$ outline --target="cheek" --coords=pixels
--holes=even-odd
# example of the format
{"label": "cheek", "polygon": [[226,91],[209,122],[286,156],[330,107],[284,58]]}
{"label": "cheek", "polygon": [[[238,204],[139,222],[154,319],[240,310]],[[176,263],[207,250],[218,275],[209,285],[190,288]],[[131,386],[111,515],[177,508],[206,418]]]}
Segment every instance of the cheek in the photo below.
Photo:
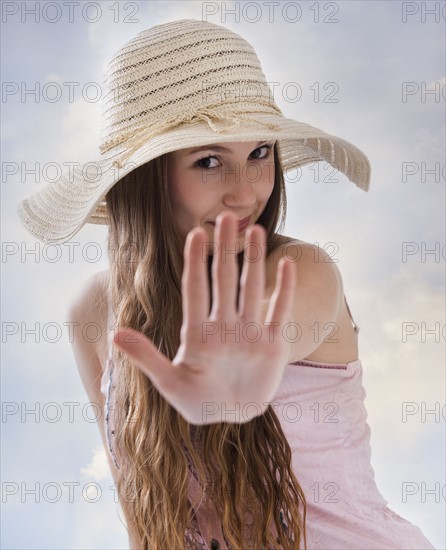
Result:
{"label": "cheek", "polygon": [[172,196],[173,204],[175,204],[178,209],[190,211],[196,211],[200,210],[201,205],[206,202],[206,194],[203,189],[195,185],[188,185],[184,184],[177,187],[173,190]]}
{"label": "cheek", "polygon": [[207,211],[212,200],[209,195],[203,187],[203,184],[199,185],[194,178],[186,176],[181,178],[172,178],[169,182],[169,197],[174,218],[183,226],[192,223],[196,223],[196,220],[201,218]]}
{"label": "cheek", "polygon": [[169,196],[173,211],[175,213],[183,207],[186,199],[187,199],[187,194],[185,191],[184,186],[180,185],[172,185],[169,189]]}
{"label": "cheek", "polygon": [[267,161],[257,168],[257,174],[256,174],[258,194],[259,199],[267,200],[271,194],[273,190],[274,186],[275,173],[274,162]]}
{"label": "cheek", "polygon": [[268,170],[265,176],[263,176],[259,182],[258,189],[258,196],[259,200],[263,201],[267,201],[271,195],[273,191],[274,187],[274,174],[271,178]]}
{"label": "cheek", "polygon": [[174,216],[178,214],[187,206],[189,193],[191,187],[188,183],[187,178],[181,175],[181,171],[174,168],[173,166],[168,176],[168,194]]}

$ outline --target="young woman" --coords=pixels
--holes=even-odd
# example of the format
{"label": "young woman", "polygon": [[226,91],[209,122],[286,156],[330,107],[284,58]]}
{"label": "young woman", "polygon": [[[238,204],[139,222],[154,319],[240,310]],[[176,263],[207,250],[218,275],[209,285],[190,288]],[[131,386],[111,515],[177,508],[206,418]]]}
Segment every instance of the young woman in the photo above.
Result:
{"label": "young woman", "polygon": [[[86,223],[108,223],[109,269],[88,279],[70,308],[69,320],[77,326],[73,350],[89,400],[100,403],[106,414],[99,426],[127,524],[132,549],[216,548],[433,548],[418,528],[391,511],[374,483],[357,338],[358,328],[351,317],[338,268],[321,249],[280,234],[286,211],[284,172],[321,159],[333,165],[359,187],[367,191],[371,174],[366,156],[352,144],[306,124],[285,118],[275,104],[253,48],[240,36],[219,25],[193,20],[181,20],[147,29],[124,46],[110,62],[105,83],[101,153],[94,178],[81,168],[21,203],[19,217],[32,234],[46,242],[66,242]],[[81,339],[84,324],[99,322],[103,336],[96,345]]]}

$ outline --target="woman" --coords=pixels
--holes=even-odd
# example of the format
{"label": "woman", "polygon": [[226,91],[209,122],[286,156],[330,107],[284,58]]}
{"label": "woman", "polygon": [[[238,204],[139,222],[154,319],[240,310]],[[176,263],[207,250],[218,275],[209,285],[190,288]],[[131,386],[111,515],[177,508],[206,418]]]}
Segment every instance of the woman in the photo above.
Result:
{"label": "woman", "polygon": [[[433,548],[418,529],[389,510],[375,485],[370,464],[369,430],[363,403],[362,366],[357,354],[357,326],[352,322],[339,271],[326,254],[306,243],[279,234],[287,210],[283,172],[320,159],[330,163],[366,192],[371,174],[367,157],[352,144],[303,123],[284,118],[274,101],[254,50],[242,37],[220,26],[200,21],[182,20],[154,27],[138,34],[115,55],[108,68],[103,106],[101,155],[95,177],[80,169],[20,204],[19,217],[32,234],[46,242],[66,242],[86,223],[109,223],[109,270],[89,279],[70,308],[70,320],[76,328],[74,352],[89,399],[105,407],[105,422],[99,425],[127,523],[131,548]],[[81,338],[84,323],[100,322],[103,337],[95,346]]]}

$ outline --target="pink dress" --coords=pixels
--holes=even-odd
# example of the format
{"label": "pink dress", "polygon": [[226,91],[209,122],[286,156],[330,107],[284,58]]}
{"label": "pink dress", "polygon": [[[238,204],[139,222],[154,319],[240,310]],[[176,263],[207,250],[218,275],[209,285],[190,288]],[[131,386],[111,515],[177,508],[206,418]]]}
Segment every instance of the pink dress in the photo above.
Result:
{"label": "pink dress", "polygon": [[[376,486],[371,462],[370,433],[364,401],[366,393],[362,384],[363,367],[360,359],[346,364],[337,364],[314,362],[304,360],[291,363],[286,366],[281,384],[272,403],[291,448],[293,469],[307,499],[307,550],[328,550],[435,549],[418,527],[404,519],[387,507],[387,503]],[[189,489],[189,500],[195,513],[192,526],[185,534],[186,548],[205,550],[232,550],[222,532],[213,502],[206,500],[191,470]],[[112,403],[113,385],[112,381],[113,361],[107,360],[100,387],[106,397],[105,414],[107,442],[116,466],[119,467],[113,447],[113,410]],[[286,531],[286,522],[282,520],[282,526]],[[272,532],[277,535],[275,527],[271,526]],[[352,319],[355,330],[360,330]]]}

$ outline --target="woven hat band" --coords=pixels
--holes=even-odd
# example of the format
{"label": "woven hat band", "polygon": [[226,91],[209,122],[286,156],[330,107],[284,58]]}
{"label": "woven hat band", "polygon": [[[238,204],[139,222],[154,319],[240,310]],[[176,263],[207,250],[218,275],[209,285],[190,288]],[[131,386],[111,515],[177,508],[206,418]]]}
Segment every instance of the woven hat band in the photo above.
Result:
{"label": "woven hat band", "polygon": [[[260,103],[217,103],[196,109],[191,108],[180,115],[145,127],[140,127],[125,133],[101,145],[100,150],[102,155],[123,144],[126,151],[113,161],[112,165],[118,168],[122,168],[126,160],[151,138],[181,125],[202,122],[206,122],[216,134],[224,133],[239,126],[242,121],[252,122],[250,115],[265,114],[274,115],[281,114],[280,109],[274,104],[270,102],[264,104]],[[256,119],[256,124],[260,124],[269,130],[280,131],[280,125],[271,122]],[[229,122],[221,125],[222,120]]]}
{"label": "woven hat band", "polygon": [[[217,83],[208,81],[204,84],[199,78],[184,84],[154,91],[147,91],[147,86],[135,86],[115,96],[111,93],[104,101],[101,125],[102,136],[100,148],[101,155],[115,145],[122,143],[142,128],[151,127],[155,130],[172,127],[173,122],[178,120],[178,124],[191,121],[196,113],[215,113],[212,118],[216,119],[218,111],[227,118],[231,118],[236,114],[269,112],[276,115],[281,113],[274,100],[272,91],[266,81],[261,81],[258,74],[250,79]],[[129,100],[129,94],[142,98],[137,101]],[[181,87],[188,89],[182,95],[180,94]]]}

